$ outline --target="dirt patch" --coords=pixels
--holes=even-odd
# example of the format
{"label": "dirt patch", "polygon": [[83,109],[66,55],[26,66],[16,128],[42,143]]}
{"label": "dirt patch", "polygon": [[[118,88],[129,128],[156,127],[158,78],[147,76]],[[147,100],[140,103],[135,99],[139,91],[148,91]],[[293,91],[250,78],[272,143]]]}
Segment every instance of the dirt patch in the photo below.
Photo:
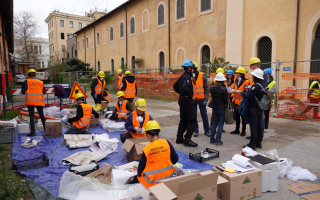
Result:
{"label": "dirt patch", "polygon": [[180,117],[179,115],[175,115],[173,116],[161,117],[153,119],[155,120],[163,127],[173,126],[177,126],[177,128],[180,121]]}

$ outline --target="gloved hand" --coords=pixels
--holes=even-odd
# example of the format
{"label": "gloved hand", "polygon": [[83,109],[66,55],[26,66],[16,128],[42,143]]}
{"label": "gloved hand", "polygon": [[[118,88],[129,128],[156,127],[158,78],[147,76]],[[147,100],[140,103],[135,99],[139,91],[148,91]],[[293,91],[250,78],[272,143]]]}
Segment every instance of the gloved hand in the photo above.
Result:
{"label": "gloved hand", "polygon": [[61,119],[63,120],[60,122],[65,123],[67,122],[67,119]]}
{"label": "gloved hand", "polygon": [[96,94],[94,94],[94,98],[97,99],[98,97],[98,95]]}
{"label": "gloved hand", "polygon": [[203,101],[203,105],[206,106],[207,105],[207,101]]}
{"label": "gloved hand", "polygon": [[137,127],[134,127],[134,131],[135,129],[136,133],[140,133],[141,132],[141,128]]}

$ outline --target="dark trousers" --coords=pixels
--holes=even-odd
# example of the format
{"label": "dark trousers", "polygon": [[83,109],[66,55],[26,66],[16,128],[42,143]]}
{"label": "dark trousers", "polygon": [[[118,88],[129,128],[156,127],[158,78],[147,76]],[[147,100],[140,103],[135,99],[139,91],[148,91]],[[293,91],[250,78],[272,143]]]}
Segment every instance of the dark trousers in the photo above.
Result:
{"label": "dark trousers", "polygon": [[95,104],[101,104],[101,94],[98,94],[98,96],[95,100],[94,95],[94,93],[91,93],[92,96],[94,100]]}
{"label": "dark trousers", "polygon": [[121,134],[120,137],[122,143],[124,143],[126,139],[133,138],[133,136],[129,133],[124,133],[126,134]]}
{"label": "dark trousers", "polygon": [[[193,102],[192,98],[187,100],[182,100],[181,102],[179,99],[180,113],[180,120],[178,128],[177,138],[183,138],[183,135],[186,130],[186,133],[184,137],[188,139],[191,139],[192,136],[195,128],[197,114],[196,116],[196,113],[194,109]],[[183,98],[185,97],[180,97]]]}
{"label": "dark trousers", "polygon": [[264,128],[263,112],[261,109],[257,108],[250,108],[249,111],[250,126],[251,132],[251,136],[250,145],[254,147],[257,145],[255,144],[261,144],[262,140],[263,140]]}
{"label": "dark trousers", "polygon": [[236,130],[238,130],[239,132],[240,128],[240,116],[242,119],[241,118],[242,123],[242,131],[245,132],[246,130],[246,124],[244,118],[244,117],[239,114],[239,110],[234,110],[236,118]]}
{"label": "dark trousers", "polygon": [[265,129],[268,129],[269,120],[269,116],[271,108],[269,109],[264,111],[265,119]]}
{"label": "dark trousers", "polygon": [[[215,141],[219,142],[221,141],[221,137],[223,129],[225,117],[225,110],[218,110],[214,109],[212,110],[213,124],[211,130],[211,139],[212,141],[217,140]],[[217,128],[218,126],[218,130]]]}
{"label": "dark trousers", "polygon": [[35,119],[34,112],[34,108],[36,107],[37,110],[42,122],[44,130],[45,130],[45,119],[43,111],[43,106],[29,106],[30,105],[27,106],[28,110],[30,119],[31,132],[35,133],[35,122],[34,117]]}

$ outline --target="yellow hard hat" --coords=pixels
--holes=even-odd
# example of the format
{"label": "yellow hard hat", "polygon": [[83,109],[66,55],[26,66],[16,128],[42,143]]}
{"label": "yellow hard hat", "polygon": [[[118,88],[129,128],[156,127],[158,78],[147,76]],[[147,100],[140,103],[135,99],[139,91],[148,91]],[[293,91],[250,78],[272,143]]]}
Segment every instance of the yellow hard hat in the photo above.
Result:
{"label": "yellow hard hat", "polygon": [[158,130],[160,129],[161,131],[161,128],[158,122],[154,120],[150,120],[152,121],[148,121],[145,126],[145,132],[152,130]]}
{"label": "yellow hard hat", "polygon": [[243,67],[238,67],[238,70],[237,68],[236,73],[239,73],[246,74],[246,69]]}
{"label": "yellow hard hat", "polygon": [[218,68],[216,71],[216,73],[224,73],[224,69],[222,68]]}
{"label": "yellow hard hat", "polygon": [[143,99],[139,99],[135,102],[135,106],[136,106],[138,110],[142,111],[146,111],[147,110],[146,106],[147,108],[147,104],[145,100]]}
{"label": "yellow hard hat", "polygon": [[199,65],[198,66],[197,62],[193,62],[195,68],[197,68]]}
{"label": "yellow hard hat", "polygon": [[124,92],[120,91],[118,91],[116,95],[118,95],[115,97],[120,98],[118,97],[123,97],[125,95]]}
{"label": "yellow hard hat", "polygon": [[125,75],[128,75],[132,73],[130,72],[129,70],[125,72]]}
{"label": "yellow hard hat", "polygon": [[79,99],[80,98],[84,98],[84,95],[81,93],[77,93],[75,96],[75,100]]}
{"label": "yellow hard hat", "polygon": [[122,70],[120,69],[118,70],[117,71],[118,74],[122,73]]}
{"label": "yellow hard hat", "polygon": [[30,73],[35,73],[36,76],[37,74],[36,70],[32,69],[29,69],[27,73],[27,75]]}
{"label": "yellow hard hat", "polygon": [[250,65],[258,63],[261,63],[260,59],[256,57],[252,57],[254,58],[251,58],[249,66]]}
{"label": "yellow hard hat", "polygon": [[105,77],[105,73],[102,71],[101,70],[98,74],[98,76],[104,78]]}

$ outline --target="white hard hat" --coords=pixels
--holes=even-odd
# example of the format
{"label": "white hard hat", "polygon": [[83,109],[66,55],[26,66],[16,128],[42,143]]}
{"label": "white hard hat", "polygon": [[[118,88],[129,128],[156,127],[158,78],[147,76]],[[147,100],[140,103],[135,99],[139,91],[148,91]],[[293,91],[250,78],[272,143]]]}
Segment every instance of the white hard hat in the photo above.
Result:
{"label": "white hard hat", "polygon": [[252,75],[262,80],[264,80],[263,74],[265,73],[260,69],[256,69],[252,72],[251,73]]}
{"label": "white hard hat", "polygon": [[217,73],[215,79],[213,80],[220,81],[226,81],[226,79],[223,73]]}

